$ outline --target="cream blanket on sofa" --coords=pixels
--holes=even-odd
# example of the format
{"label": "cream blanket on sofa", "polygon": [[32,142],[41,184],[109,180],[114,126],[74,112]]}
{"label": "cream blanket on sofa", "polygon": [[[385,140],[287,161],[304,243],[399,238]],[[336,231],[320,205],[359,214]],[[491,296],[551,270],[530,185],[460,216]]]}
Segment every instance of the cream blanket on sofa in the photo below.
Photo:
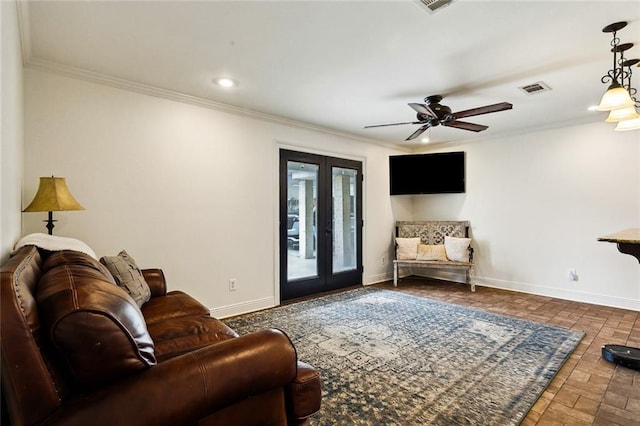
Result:
{"label": "cream blanket on sofa", "polygon": [[42,233],[34,233],[25,236],[18,241],[14,247],[14,253],[24,246],[32,245],[45,250],[52,251],[72,250],[84,253],[96,259],[98,258],[95,253],[88,245],[81,241],[73,238],[49,235]]}

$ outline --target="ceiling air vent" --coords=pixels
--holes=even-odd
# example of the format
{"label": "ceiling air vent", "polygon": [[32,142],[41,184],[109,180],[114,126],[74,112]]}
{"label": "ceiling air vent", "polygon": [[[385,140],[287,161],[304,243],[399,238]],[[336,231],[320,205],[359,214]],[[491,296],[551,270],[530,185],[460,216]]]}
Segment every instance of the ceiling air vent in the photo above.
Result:
{"label": "ceiling air vent", "polygon": [[536,94],[551,90],[551,88],[543,82],[541,81],[520,87],[518,88],[525,93],[525,94],[530,95]]}
{"label": "ceiling air vent", "polygon": [[442,8],[447,6],[455,0],[420,0],[420,2],[426,6],[430,14],[434,13],[438,10]]}

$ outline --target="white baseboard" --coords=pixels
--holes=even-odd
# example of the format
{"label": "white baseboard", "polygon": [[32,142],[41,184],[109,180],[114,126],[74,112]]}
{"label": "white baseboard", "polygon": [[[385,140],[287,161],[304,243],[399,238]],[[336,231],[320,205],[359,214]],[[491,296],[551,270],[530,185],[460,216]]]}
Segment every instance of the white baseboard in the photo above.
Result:
{"label": "white baseboard", "polygon": [[485,277],[475,277],[476,285],[537,295],[585,303],[631,310],[636,311],[640,311],[640,301],[626,298],[614,297],[606,295],[567,290],[527,283],[516,282]]}
{"label": "white baseboard", "polygon": [[[517,282],[486,277],[481,277],[475,276],[474,281],[477,286],[482,286],[531,294],[585,303],[631,310],[636,311],[640,311],[640,300],[583,292],[572,290],[566,290],[528,283]],[[448,271],[430,271],[430,273],[424,273],[424,270],[419,270],[407,270],[403,276],[413,275],[464,283],[465,279],[464,274]],[[380,280],[379,282],[387,280]]]}
{"label": "white baseboard", "polygon": [[210,308],[210,312],[213,317],[220,319],[243,314],[273,307],[277,305],[273,296],[260,299],[252,300],[235,304],[214,308]]}
{"label": "white baseboard", "polygon": [[[613,297],[607,295],[565,290],[528,283],[517,282],[476,276],[475,281],[476,285],[537,295],[573,301],[636,311],[640,311],[640,301],[632,299]],[[220,319],[278,306],[273,296],[263,298],[210,309],[211,315]],[[383,273],[367,277],[364,286],[392,280],[392,275]],[[455,273],[450,274],[445,278],[439,273],[437,278],[456,281]]]}
{"label": "white baseboard", "polygon": [[381,273],[383,274],[378,274],[369,276],[364,279],[363,284],[364,285],[370,285],[379,283],[389,281],[393,279],[393,277],[392,273]]}

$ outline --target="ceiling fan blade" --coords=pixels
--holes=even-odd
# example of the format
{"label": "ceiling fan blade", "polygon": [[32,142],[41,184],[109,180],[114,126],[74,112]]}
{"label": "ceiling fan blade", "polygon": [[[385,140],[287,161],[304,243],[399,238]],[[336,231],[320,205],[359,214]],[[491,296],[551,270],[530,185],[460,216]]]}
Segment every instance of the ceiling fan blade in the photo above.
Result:
{"label": "ceiling fan blade", "polygon": [[472,123],[454,120],[447,122],[443,123],[444,126],[452,127],[470,131],[479,132],[487,129],[489,126]]}
{"label": "ceiling fan blade", "polygon": [[413,109],[420,114],[428,115],[432,117],[438,117],[435,113],[428,105],[416,103],[409,103],[408,105]]}
{"label": "ceiling fan blade", "polygon": [[461,111],[457,112],[456,111],[453,115],[456,119],[461,118],[479,115],[501,111],[505,110],[512,109],[513,105],[506,102],[499,103]]}
{"label": "ceiling fan blade", "polygon": [[368,128],[382,127],[389,126],[403,125],[412,124],[420,124],[423,122],[418,122],[407,122],[393,123],[387,124],[373,125],[369,125],[364,127],[365,129]]}
{"label": "ceiling fan blade", "polygon": [[417,138],[419,136],[431,126],[430,124],[427,124],[421,127],[409,136],[406,140],[407,141]]}

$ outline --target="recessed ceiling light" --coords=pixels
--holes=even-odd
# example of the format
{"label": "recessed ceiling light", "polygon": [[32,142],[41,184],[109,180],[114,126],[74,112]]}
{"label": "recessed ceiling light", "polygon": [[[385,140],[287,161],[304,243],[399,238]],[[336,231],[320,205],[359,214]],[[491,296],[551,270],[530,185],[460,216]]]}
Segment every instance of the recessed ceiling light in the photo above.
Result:
{"label": "recessed ceiling light", "polygon": [[222,78],[218,78],[214,80],[216,84],[224,88],[231,88],[237,86],[237,83],[233,80],[229,78],[224,77]]}
{"label": "recessed ceiling light", "polygon": [[430,138],[427,136],[428,137],[423,137],[421,140],[422,143],[428,143],[430,142]]}

